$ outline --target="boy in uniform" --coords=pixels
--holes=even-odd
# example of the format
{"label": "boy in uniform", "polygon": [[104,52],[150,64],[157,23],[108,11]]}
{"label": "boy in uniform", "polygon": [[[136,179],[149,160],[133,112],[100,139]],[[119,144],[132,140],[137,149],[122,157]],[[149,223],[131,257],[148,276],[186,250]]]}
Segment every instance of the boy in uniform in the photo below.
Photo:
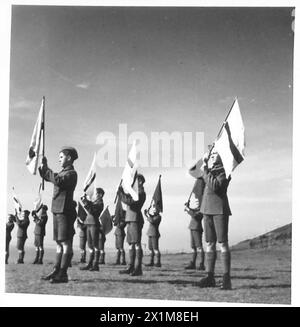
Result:
{"label": "boy in uniform", "polygon": [[12,238],[11,235],[11,233],[14,227],[14,223],[16,220],[15,216],[13,214],[9,214],[8,216],[8,220],[6,224],[6,239],[5,256],[5,264],[8,264],[9,254],[9,245]]}
{"label": "boy in uniform", "polygon": [[40,212],[34,211],[32,211],[32,215],[35,226],[34,233],[35,237],[34,246],[35,244],[36,255],[33,264],[43,264],[44,248],[43,244],[44,242],[44,237],[46,234],[46,224],[48,219],[47,212],[48,208],[46,205],[42,205],[39,211]]}
{"label": "boy in uniform", "polygon": [[200,210],[205,183],[202,177],[199,177],[196,181],[193,191],[195,195],[196,200],[196,204],[195,208],[191,208],[189,201],[185,205],[185,211],[189,214],[191,218],[189,226],[190,232],[191,247],[193,251],[192,258],[191,262],[184,269],[196,269],[196,262],[198,251],[200,256],[200,263],[198,269],[201,270],[205,270],[204,261],[205,257],[202,240],[203,231],[202,224],[202,220],[203,216]]}
{"label": "boy in uniform", "polygon": [[137,174],[138,184],[138,200],[136,201],[133,200],[130,194],[126,194],[120,185],[118,192],[122,202],[127,205],[125,220],[127,227],[127,241],[129,245],[129,267],[125,270],[120,271],[120,274],[129,274],[132,276],[139,276],[143,274],[142,269],[142,261],[143,253],[141,245],[142,231],[143,226],[144,222],[143,216],[141,210],[144,203],[146,199],[146,195],[144,189],[145,177],[141,174]]}
{"label": "boy in uniform", "polygon": [[[148,247],[151,252],[150,259],[150,263],[145,265],[148,266],[152,266],[161,267],[161,255],[159,249],[159,239],[160,235],[159,230],[159,226],[161,222],[161,216],[158,211],[155,204],[153,204],[153,214],[150,214],[149,210],[144,210],[144,213],[149,223],[149,227],[147,232],[148,238]],[[154,265],[154,259],[156,254],[157,261]]]}
{"label": "boy in uniform", "polygon": [[126,224],[125,219],[126,212],[127,211],[123,210],[121,201],[120,197],[118,197],[118,201],[116,206],[115,215],[111,218],[113,218],[113,222],[116,227],[114,234],[115,236],[115,246],[117,250],[117,256],[116,260],[115,265],[126,265],[126,263],[124,245],[125,235],[126,237],[125,228]]}
{"label": "boy in uniform", "polygon": [[24,264],[24,262],[25,250],[24,250],[26,239],[28,238],[27,234],[27,230],[30,223],[29,216],[30,212],[27,210],[23,210],[20,214],[20,218],[16,212],[16,223],[18,227],[17,234],[17,248],[19,255],[19,257],[17,263],[20,264]]}
{"label": "boy in uniform", "polygon": [[81,256],[79,262],[82,263],[86,263],[86,252],[87,234],[87,226],[78,216],[77,218],[77,227],[79,230],[79,247]]}
{"label": "boy in uniform", "polygon": [[61,172],[55,173],[48,167],[46,157],[43,157],[41,167],[39,167],[39,171],[42,178],[49,182],[53,183],[54,187],[51,210],[53,214],[53,237],[57,244],[56,261],[53,271],[49,274],[41,278],[44,280],[50,280],[51,283],[68,283],[68,278],[67,271],[71,262],[72,254],[72,241],[74,234],[74,222],[77,216],[76,209],[76,203],[73,199],[74,190],[77,184],[77,173],[74,168],[73,163],[78,158],[78,154],[75,148],[66,146],[59,151],[59,162],[62,168]]}
{"label": "boy in uniform", "polygon": [[217,152],[213,150],[209,158],[210,159],[204,158],[204,168],[203,178],[205,182],[205,187],[200,211],[203,215],[204,219],[204,229],[207,246],[206,256],[207,260],[207,277],[201,279],[199,285],[201,288],[206,287],[214,287],[215,285],[214,273],[216,258],[216,242],[219,241],[221,252],[221,258],[223,266],[223,279],[221,287],[222,290],[230,290],[231,288],[230,268],[231,262],[231,257],[228,242],[228,227],[229,217],[231,214],[227,196],[227,190],[230,179],[226,177],[221,158]]}
{"label": "boy in uniform", "polygon": [[101,188],[96,188],[95,200],[93,201],[88,200],[86,194],[81,198],[84,206],[87,212],[87,216],[84,223],[87,227],[87,241],[89,249],[89,260],[87,265],[79,269],[82,270],[99,271],[99,260],[100,254],[99,247],[99,243],[100,223],[99,218],[104,206],[103,201],[104,190]]}

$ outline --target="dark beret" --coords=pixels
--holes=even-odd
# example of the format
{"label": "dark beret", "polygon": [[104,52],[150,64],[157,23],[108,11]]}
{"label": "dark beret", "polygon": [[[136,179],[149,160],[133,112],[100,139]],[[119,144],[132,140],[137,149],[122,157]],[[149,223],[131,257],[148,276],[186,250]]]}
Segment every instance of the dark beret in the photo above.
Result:
{"label": "dark beret", "polygon": [[78,159],[78,155],[77,151],[74,147],[68,146],[63,146],[60,150],[59,152],[63,152],[63,153],[67,152],[71,157],[73,161],[77,159]]}
{"label": "dark beret", "polygon": [[101,188],[96,188],[96,192],[103,195],[105,194],[105,191]]}
{"label": "dark beret", "polygon": [[145,182],[145,179],[143,175],[142,174],[138,174],[137,177],[140,181],[141,179],[141,181],[144,185]]}

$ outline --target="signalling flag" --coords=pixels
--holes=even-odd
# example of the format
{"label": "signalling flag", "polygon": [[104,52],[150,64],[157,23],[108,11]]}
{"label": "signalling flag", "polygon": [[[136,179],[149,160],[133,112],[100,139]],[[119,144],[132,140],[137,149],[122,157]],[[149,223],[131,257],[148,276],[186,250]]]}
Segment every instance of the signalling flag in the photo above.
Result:
{"label": "signalling flag", "polygon": [[43,204],[42,201],[41,188],[42,184],[40,184],[38,194],[36,199],[34,200],[33,205],[33,210],[37,212],[41,209]]}
{"label": "signalling flag", "polygon": [[36,123],[33,132],[30,145],[29,152],[26,159],[26,164],[27,168],[31,174],[36,175],[37,170],[39,162],[44,152],[44,125],[45,103],[45,98],[43,97],[40,109]]}
{"label": "signalling flag", "polygon": [[14,207],[17,213],[20,213],[22,210],[22,205],[15,192],[14,187],[13,188],[13,199]]}
{"label": "signalling flag", "polygon": [[136,141],[134,141],[130,151],[128,157],[127,161],[125,165],[122,177],[122,185],[125,192],[126,193],[130,194],[134,201],[138,201],[139,196],[138,195],[138,190],[137,169],[137,158]]}
{"label": "signalling flag", "polygon": [[84,182],[84,193],[86,193],[89,197],[91,200],[95,193],[96,185],[96,154],[95,152],[93,159],[90,169],[86,178]]}
{"label": "signalling flag", "polygon": [[190,168],[189,169],[188,171],[191,176],[197,179],[198,178],[202,177],[203,176],[203,172],[202,168],[203,164],[203,160],[202,158],[200,159]]}
{"label": "signalling flag", "polygon": [[100,220],[103,230],[105,234],[105,235],[109,233],[112,230],[113,226],[112,222],[112,218],[108,209],[108,206],[107,206],[100,216],[99,220]]}
{"label": "signalling flag", "polygon": [[163,201],[162,197],[161,182],[161,174],[159,177],[158,183],[154,192],[152,199],[153,203],[155,204],[157,209],[159,212],[163,212]]}
{"label": "signalling flag", "polygon": [[82,222],[84,222],[87,216],[87,213],[84,208],[80,201],[78,201],[77,217],[79,217]]}
{"label": "signalling flag", "polygon": [[122,220],[124,216],[124,212],[125,210],[123,209],[122,202],[120,196],[118,196],[117,205],[116,203],[115,211],[114,220],[115,224],[117,224]]}
{"label": "signalling flag", "polygon": [[244,160],[245,142],[245,130],[239,106],[237,98],[233,104],[230,113],[225,121],[218,138],[215,142],[214,146],[216,151],[218,152],[222,160],[227,179],[229,176],[236,167],[238,165]]}

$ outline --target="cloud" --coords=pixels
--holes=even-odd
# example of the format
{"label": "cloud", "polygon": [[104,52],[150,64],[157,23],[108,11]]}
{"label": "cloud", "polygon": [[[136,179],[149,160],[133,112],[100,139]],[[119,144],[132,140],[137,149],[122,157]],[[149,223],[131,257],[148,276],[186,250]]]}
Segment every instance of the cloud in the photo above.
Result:
{"label": "cloud", "polygon": [[24,99],[19,100],[13,101],[10,107],[12,108],[10,109],[31,109],[36,107],[37,106],[37,102],[32,101]]}
{"label": "cloud", "polygon": [[89,83],[85,82],[79,84],[77,84],[76,87],[83,89],[88,89],[90,85]]}

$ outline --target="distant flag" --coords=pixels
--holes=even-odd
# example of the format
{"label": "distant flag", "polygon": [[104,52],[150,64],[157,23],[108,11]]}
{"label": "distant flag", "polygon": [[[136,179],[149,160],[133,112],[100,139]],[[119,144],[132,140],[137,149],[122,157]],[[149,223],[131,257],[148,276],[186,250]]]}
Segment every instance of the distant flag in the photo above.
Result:
{"label": "distant flag", "polygon": [[43,204],[42,201],[41,188],[42,184],[40,184],[38,194],[36,199],[34,200],[33,205],[33,210],[37,212],[40,210]]}
{"label": "distant flag", "polygon": [[203,163],[203,159],[202,158],[200,159],[190,168],[189,169],[188,171],[191,176],[195,178],[199,178],[199,177],[203,176],[203,172],[202,167]]}
{"label": "distant flag", "polygon": [[105,234],[105,235],[109,233],[112,230],[113,226],[112,222],[112,218],[109,211],[108,206],[107,206],[100,216],[99,220],[100,220],[103,230]]}
{"label": "distant flag", "polygon": [[127,162],[126,162],[122,177],[122,182],[123,188],[125,192],[131,195],[134,201],[138,201],[138,190],[137,169],[137,158],[136,141],[134,141],[128,156]]}
{"label": "distant flag", "polygon": [[160,174],[158,182],[156,187],[152,198],[152,202],[154,203],[156,207],[159,212],[163,212],[163,201],[162,197],[161,182],[161,176]]}
{"label": "distant flag", "polygon": [[244,160],[245,142],[245,130],[239,106],[237,98],[233,104],[230,113],[225,121],[217,139],[215,142],[214,147],[221,157],[226,175],[227,178],[238,165]]}
{"label": "distant flag", "polygon": [[44,124],[45,102],[45,98],[43,97],[40,109],[37,120],[35,124],[32,136],[28,154],[27,156],[26,163],[27,168],[31,174],[36,175],[37,170],[39,162],[44,152]]}
{"label": "distant flag", "polygon": [[22,205],[20,201],[15,192],[14,187],[13,188],[13,199],[14,207],[17,213],[21,212],[22,210]]}
{"label": "distant flag", "polygon": [[77,213],[77,217],[79,217],[82,222],[84,222],[87,216],[87,212],[85,210],[81,202],[79,201],[78,200]]}
{"label": "distant flag", "polygon": [[89,197],[91,200],[95,193],[96,185],[96,153],[95,153],[93,158],[91,166],[87,176],[84,182],[84,191]]}
{"label": "distant flag", "polygon": [[122,204],[121,198],[119,196],[116,204],[114,217],[114,221],[117,225],[119,223],[121,219],[124,214],[124,210]]}

